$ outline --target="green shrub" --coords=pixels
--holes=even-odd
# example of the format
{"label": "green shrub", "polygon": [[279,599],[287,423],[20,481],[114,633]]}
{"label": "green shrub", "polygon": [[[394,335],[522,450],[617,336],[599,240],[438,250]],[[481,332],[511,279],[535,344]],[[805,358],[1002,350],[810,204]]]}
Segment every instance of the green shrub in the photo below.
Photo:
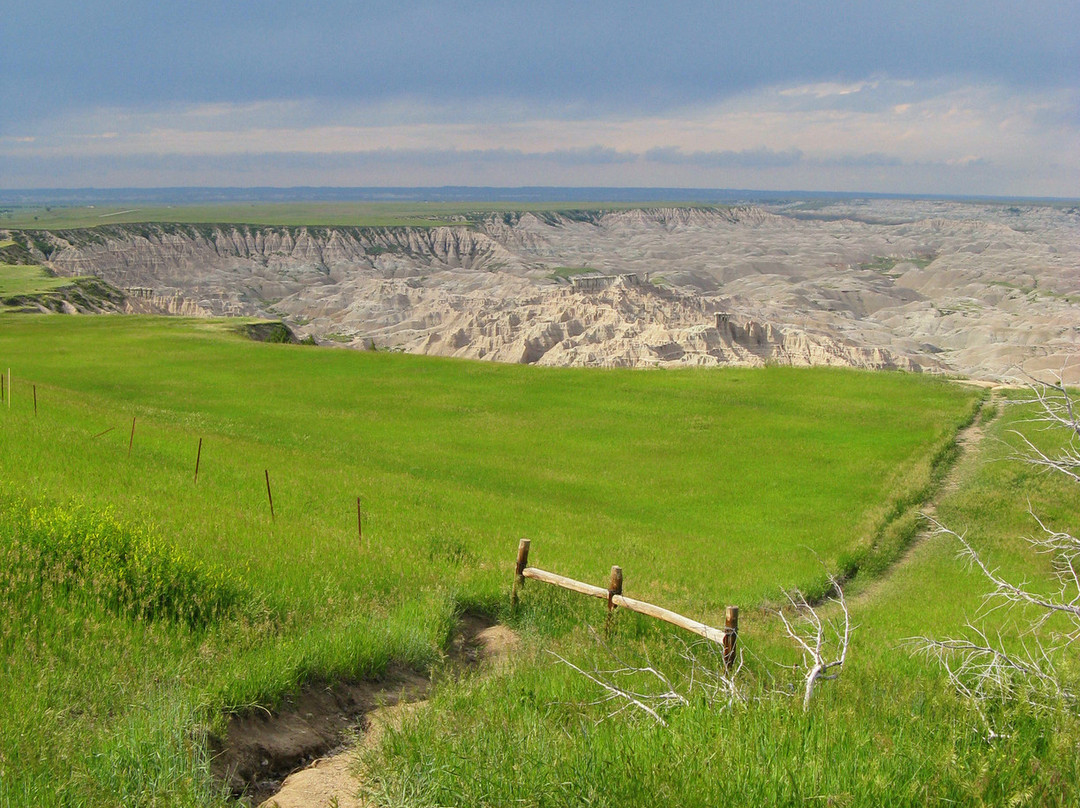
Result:
{"label": "green shrub", "polygon": [[178,621],[197,628],[236,611],[250,600],[242,585],[225,571],[192,559],[168,545],[147,528],[130,525],[118,520],[109,509],[97,510],[79,506],[33,507],[21,503],[8,509],[5,517],[10,533],[0,550],[5,562],[0,570],[0,586],[11,596],[40,597],[41,590],[60,591],[87,599],[115,613],[140,619]]}

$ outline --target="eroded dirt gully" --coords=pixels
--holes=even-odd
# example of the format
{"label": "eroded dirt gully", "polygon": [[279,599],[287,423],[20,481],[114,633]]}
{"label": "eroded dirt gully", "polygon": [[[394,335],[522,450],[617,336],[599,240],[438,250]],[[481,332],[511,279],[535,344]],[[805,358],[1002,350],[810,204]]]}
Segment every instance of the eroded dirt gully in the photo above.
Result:
{"label": "eroded dirt gully", "polygon": [[960,384],[970,384],[988,389],[990,393],[983,402],[971,423],[957,432],[956,439],[957,454],[937,489],[928,501],[923,504],[920,511],[926,518],[925,525],[884,573],[868,582],[849,600],[849,604],[858,605],[875,599],[901,568],[913,562],[917,549],[936,534],[936,528],[931,520],[937,519],[937,507],[944,497],[959,489],[966,476],[972,472],[966,461],[977,454],[987,429],[1000,414],[1002,403],[1002,392],[1009,389],[1016,389],[1016,385],[969,382],[963,379]]}
{"label": "eroded dirt gully", "polygon": [[[380,680],[308,685],[277,712],[261,711],[231,719],[225,737],[214,745],[213,773],[247,804],[287,808],[344,807],[364,805],[356,797],[360,784],[350,767],[355,749],[347,743],[358,736],[360,746],[374,745],[385,727],[400,721],[403,715],[421,705],[433,684],[431,677],[409,669],[391,667]],[[473,669],[502,666],[519,639],[511,630],[480,614],[462,615],[447,654],[451,675]]]}

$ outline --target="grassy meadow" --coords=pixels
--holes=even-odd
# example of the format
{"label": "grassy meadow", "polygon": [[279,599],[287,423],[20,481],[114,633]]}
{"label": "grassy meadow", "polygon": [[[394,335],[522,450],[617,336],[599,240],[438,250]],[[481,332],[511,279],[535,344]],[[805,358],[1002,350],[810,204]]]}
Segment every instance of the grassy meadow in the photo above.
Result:
{"label": "grassy meadow", "polygon": [[69,278],[50,276],[41,266],[25,265],[10,265],[0,263],[0,298],[39,293],[54,290],[71,284],[73,280]]}
{"label": "grassy meadow", "polygon": [[[373,797],[387,805],[746,804],[923,805],[938,799],[963,804],[1068,804],[1077,783],[1076,729],[1058,715],[1001,714],[1017,730],[1001,743],[987,743],[972,712],[952,696],[935,667],[901,645],[912,634],[953,633],[978,609],[983,588],[942,536],[922,542],[893,569],[918,527],[916,514],[952,463],[955,431],[976,416],[980,393],[939,379],[903,374],[791,368],[645,371],[554,369],[251,342],[230,322],[153,317],[0,316],[0,368],[12,368],[12,389],[0,415],[0,805],[217,805],[229,798],[209,774],[207,738],[221,733],[228,714],[273,707],[301,683],[375,677],[390,664],[436,667],[458,613],[471,609],[499,617],[521,632],[524,648],[506,672],[442,684],[430,705],[366,756]],[[532,539],[531,564],[602,585],[612,563],[624,569],[625,592],[717,625],[727,603],[740,605],[750,703],[728,709],[693,700],[661,728],[598,704],[597,688],[546,653],[553,650],[585,667],[606,664],[588,629],[604,625],[603,604],[530,583],[513,612],[507,598],[516,545],[521,536]],[[940,502],[939,515],[976,533],[1018,573],[1045,573],[1045,561],[1022,554],[1027,499],[1067,522],[1078,508],[1047,481],[1000,459],[1013,409],[992,422],[980,453],[963,459],[963,484]],[[849,576],[856,630],[849,662],[839,681],[823,683],[809,713],[782,692],[798,682],[767,659],[797,663],[768,611],[786,586],[824,593],[824,567]],[[664,628],[625,613],[607,640],[619,654],[685,672],[680,643]],[[358,496],[365,520],[362,542],[355,526]]]}
{"label": "grassy meadow", "polygon": [[[782,665],[798,665],[775,620],[753,612],[756,630],[739,635],[748,659],[740,675],[748,700],[733,705],[710,703],[703,688],[692,690],[682,643],[631,620],[620,625],[603,650],[580,630],[569,639],[549,640],[503,678],[476,678],[462,687],[439,690],[429,711],[413,717],[357,762],[379,804],[458,805],[609,805],[632,804],[710,805],[977,806],[1070,806],[1078,801],[1080,727],[1073,709],[1045,710],[992,700],[980,711],[957,697],[935,663],[918,654],[912,637],[963,637],[966,620],[1015,647],[1027,620],[1021,610],[986,611],[984,580],[957,559],[957,542],[944,534],[925,537],[882,578],[852,581],[847,588],[855,629],[847,663],[838,680],[820,684],[808,713],[800,709],[801,679],[784,671]],[[1016,406],[991,423],[977,453],[965,456],[957,470],[962,485],[942,497],[937,516],[969,538],[1001,573],[1049,593],[1050,559],[1036,555],[1024,538],[1040,532],[1026,508],[1064,529],[1077,524],[1080,509],[1071,486],[1014,461],[1012,428],[1024,428],[1025,408]],[[698,696],[667,714],[667,728],[632,710],[613,717],[621,703],[604,701],[604,691],[551,657],[552,648],[588,671],[650,665],[666,673],[680,691]],[[648,675],[625,680],[643,692],[664,692]],[[698,647],[694,652],[708,663],[710,656]],[[825,608],[825,614],[839,620],[838,610]]]}
{"label": "grassy meadow", "polygon": [[[517,204],[473,202],[252,202],[248,203],[212,203],[158,206],[53,206],[37,208],[13,208],[0,215],[0,228],[56,230],[93,227],[101,225],[155,222],[189,224],[215,224],[220,223],[286,226],[303,226],[430,227],[451,224],[466,224],[479,218],[516,212],[530,212],[540,215],[558,213],[572,216],[577,212],[641,209],[641,203],[550,202]],[[655,202],[648,207],[710,207],[699,204],[682,202],[669,203]]]}

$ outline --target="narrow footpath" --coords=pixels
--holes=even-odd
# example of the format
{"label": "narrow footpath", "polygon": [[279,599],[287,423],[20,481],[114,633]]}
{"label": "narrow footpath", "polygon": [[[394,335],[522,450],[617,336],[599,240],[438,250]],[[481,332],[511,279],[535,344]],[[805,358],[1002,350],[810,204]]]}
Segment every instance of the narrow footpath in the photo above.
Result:
{"label": "narrow footpath", "polygon": [[[922,504],[921,513],[936,520],[938,503],[947,495],[959,489],[968,470],[965,461],[976,453],[984,437],[989,421],[984,421],[983,416],[988,407],[996,408],[1000,405],[995,394],[991,393],[969,425],[958,432],[956,440],[958,450],[957,455],[939,487],[928,502]],[[871,580],[848,600],[849,606],[857,606],[874,598],[897,571],[912,561],[915,550],[935,534],[933,526],[927,523],[896,560],[883,574]],[[999,417],[996,411],[990,421]]]}
{"label": "narrow footpath", "polygon": [[[359,721],[360,738],[355,746],[338,747],[334,752],[312,762],[287,776],[278,790],[261,803],[262,808],[364,808],[368,804],[358,795],[362,785],[355,766],[358,751],[375,747],[387,728],[399,727],[405,717],[424,707],[428,691],[427,687],[404,694],[384,692],[393,703],[367,710]],[[511,651],[519,642],[517,635],[506,627],[479,616],[467,615],[462,618],[448,655],[452,667],[458,670],[496,670],[507,664]]]}

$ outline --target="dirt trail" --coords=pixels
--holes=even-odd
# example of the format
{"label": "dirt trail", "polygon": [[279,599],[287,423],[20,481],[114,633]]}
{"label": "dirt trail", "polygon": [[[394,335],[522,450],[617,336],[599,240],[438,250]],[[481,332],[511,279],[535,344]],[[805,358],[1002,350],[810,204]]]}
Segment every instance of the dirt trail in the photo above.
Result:
{"label": "dirt trail", "polygon": [[[984,421],[983,415],[987,412],[987,407],[997,407],[997,396],[992,392],[983,404],[970,425],[960,430],[956,438],[958,453],[956,458],[931,500],[922,506],[921,512],[932,519],[937,517],[937,505],[943,497],[959,488],[967,471],[964,467],[964,460],[975,452],[983,439],[988,421]],[[891,578],[895,571],[911,561],[916,549],[926,541],[934,532],[932,527],[928,525],[917,535],[884,575],[874,579],[856,593],[849,601],[850,605],[855,605],[872,599]],[[1006,389],[1004,385],[995,385],[992,390]]]}
{"label": "dirt trail", "polygon": [[[358,808],[365,805],[356,796],[361,784],[351,767],[357,749],[374,746],[387,726],[397,726],[404,716],[421,707],[431,685],[431,679],[413,671],[392,670],[380,681],[307,688],[279,714],[255,714],[232,721],[214,762],[216,774],[229,784],[234,794],[254,804],[282,808]],[[507,628],[479,615],[464,615],[447,655],[452,673],[480,667],[491,669],[507,664],[511,650],[518,644],[518,637]],[[355,733],[360,733],[358,747],[342,745]]]}

